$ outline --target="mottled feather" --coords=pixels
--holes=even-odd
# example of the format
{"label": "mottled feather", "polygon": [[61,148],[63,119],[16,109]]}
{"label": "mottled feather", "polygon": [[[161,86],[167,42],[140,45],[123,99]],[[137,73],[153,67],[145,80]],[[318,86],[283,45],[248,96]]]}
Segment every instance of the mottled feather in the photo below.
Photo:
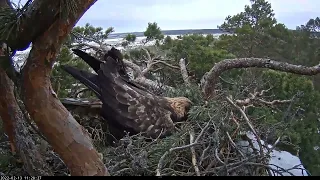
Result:
{"label": "mottled feather", "polygon": [[61,68],[65,71],[67,72],[86,86],[94,92],[100,100],[100,97],[101,95],[100,88],[98,80],[98,76],[95,74],[86,71],[80,70],[79,70],[73,67],[65,65],[62,65]]}
{"label": "mottled feather", "polygon": [[139,89],[133,86],[129,86],[121,77],[114,67],[118,64],[111,58],[109,56],[106,63],[100,65],[100,69],[98,73],[99,82],[103,81],[105,83],[101,83],[101,95],[103,103],[103,110],[102,114],[106,119],[110,119],[124,126],[127,131],[132,132],[145,132],[148,136],[155,137],[159,136],[160,132],[163,131],[163,135],[168,135],[173,130],[174,126],[171,116],[175,116],[169,102],[165,98],[159,97]]}
{"label": "mottled feather", "polygon": [[97,75],[79,70],[69,67],[64,69],[91,89],[95,91],[97,95],[102,102],[102,115],[107,121],[109,125],[109,130],[116,139],[121,139],[125,134],[124,130],[132,134],[143,133],[146,135],[154,138],[161,137],[171,134],[174,129],[174,122],[186,120],[187,112],[191,105],[190,100],[184,97],[170,98],[157,96],[151,92],[131,81],[127,75],[123,62],[123,58],[119,50],[112,48],[105,56],[103,61],[98,60],[91,56],[81,51],[74,51],[82,58],[88,58],[85,60],[97,73]]}

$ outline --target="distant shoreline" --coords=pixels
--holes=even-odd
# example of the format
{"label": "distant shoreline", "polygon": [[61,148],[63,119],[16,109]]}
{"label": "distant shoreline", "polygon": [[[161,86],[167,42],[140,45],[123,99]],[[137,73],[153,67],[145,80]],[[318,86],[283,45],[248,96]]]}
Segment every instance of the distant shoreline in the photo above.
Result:
{"label": "distant shoreline", "polygon": [[[219,29],[185,29],[183,30],[162,30],[162,33],[165,35],[177,35],[194,34],[219,34],[226,33]],[[123,38],[128,34],[133,34],[137,36],[135,37],[142,37],[144,36],[144,32],[130,32],[126,33],[113,33],[108,36],[109,39]]]}
{"label": "distant shoreline", "polygon": [[[165,35],[178,35],[195,34],[227,34],[227,33],[219,29],[182,29],[180,30],[162,30],[162,33]],[[129,32],[125,33],[111,33],[108,37],[108,39],[112,39],[123,38],[128,34],[133,34],[137,36],[135,37],[144,37],[144,32]],[[313,33],[318,35],[319,37],[320,32],[313,32]],[[297,31],[294,29],[289,29],[289,30],[293,31]]]}

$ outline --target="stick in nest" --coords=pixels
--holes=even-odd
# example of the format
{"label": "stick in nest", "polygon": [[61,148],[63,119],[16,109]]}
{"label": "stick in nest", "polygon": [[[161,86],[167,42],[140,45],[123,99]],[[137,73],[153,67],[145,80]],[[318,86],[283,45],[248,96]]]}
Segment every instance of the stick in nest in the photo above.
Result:
{"label": "stick in nest", "polygon": [[193,146],[198,145],[198,142],[203,135],[205,131],[209,128],[209,126],[212,121],[213,120],[210,120],[201,131],[199,135],[197,137],[194,142],[187,145],[171,148],[162,155],[158,163],[156,171],[156,176],[161,176],[161,171],[163,164],[163,162],[166,156],[170,153],[177,150],[180,150],[193,147]]}
{"label": "stick in nest", "polygon": [[[194,146],[193,146],[189,148],[191,149],[190,150],[192,155],[192,163],[197,176],[201,176],[197,162],[196,153]],[[195,134],[193,130],[192,129],[189,133],[190,137],[190,144],[194,143],[194,138]]]}
{"label": "stick in nest", "polygon": [[237,105],[228,97],[226,97],[227,101],[237,109],[238,109],[245,120],[250,129],[255,136],[257,140],[259,147],[260,151],[260,155],[262,156],[264,155],[263,148],[262,143],[261,145],[261,140],[253,126],[250,121],[246,114],[243,110],[242,108],[241,108]]}

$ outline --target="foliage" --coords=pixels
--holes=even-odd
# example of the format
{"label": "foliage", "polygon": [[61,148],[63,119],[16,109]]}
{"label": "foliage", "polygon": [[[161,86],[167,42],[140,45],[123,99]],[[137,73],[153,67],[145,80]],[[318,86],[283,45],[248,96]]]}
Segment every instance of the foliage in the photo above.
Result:
{"label": "foliage", "polygon": [[163,39],[164,37],[164,36],[161,31],[160,26],[159,28],[156,22],[152,22],[154,23],[148,23],[148,25],[146,31],[144,32],[144,36],[146,36],[146,42],[154,40],[158,41],[157,42]]}
{"label": "foliage", "polygon": [[[310,170],[315,175],[319,173],[320,160],[320,156],[319,151],[315,150],[314,148],[320,145],[320,137],[318,133],[319,126],[320,98],[320,92],[314,89],[312,81],[305,77],[290,74],[271,71],[266,71],[263,76],[267,79],[273,82],[273,88],[270,93],[274,94],[275,98],[280,99],[289,99],[294,96],[298,92],[304,93],[296,101],[292,106],[285,118],[274,114],[274,118],[283,120],[286,128],[282,129],[279,126],[278,133],[282,135],[286,141],[298,147],[299,151],[299,155],[306,168]],[[281,112],[286,112],[288,107],[286,107],[279,110]]]}
{"label": "foliage", "polygon": [[134,43],[136,40],[136,35],[132,34],[128,33],[130,34],[127,34],[125,38],[123,38],[124,40],[122,44],[123,47],[125,47],[132,43]]}
{"label": "foliage", "polygon": [[88,23],[86,23],[84,27],[78,26],[73,28],[71,35],[72,34],[70,41],[72,42],[76,42],[82,44],[84,43],[97,42],[100,44],[104,42],[113,31],[114,33],[114,28],[112,27],[107,28],[104,32],[102,27],[94,27]]}
{"label": "foliage", "polygon": [[281,24],[277,24],[273,11],[270,3],[264,0],[250,0],[251,6],[246,5],[243,12],[233,16],[228,16],[223,24],[219,28],[224,31],[229,32],[234,32],[234,35],[225,35],[221,36],[221,40],[220,45],[222,48],[234,53],[238,57],[261,57],[270,56],[270,51],[266,49],[273,49],[273,43],[277,38],[282,37],[275,33],[270,33],[275,29],[284,28]]}
{"label": "foliage", "polygon": [[234,56],[225,50],[223,50],[216,48],[215,43],[216,42],[215,38],[211,35],[191,34],[193,35],[187,35],[183,36],[179,39],[173,39],[166,37],[162,46],[165,49],[169,51],[169,56],[177,60],[182,58],[186,58],[189,64],[189,70],[191,74],[195,76],[196,80],[199,80],[204,74],[204,73],[208,71],[213,67],[214,63],[218,62],[223,59],[234,58]]}

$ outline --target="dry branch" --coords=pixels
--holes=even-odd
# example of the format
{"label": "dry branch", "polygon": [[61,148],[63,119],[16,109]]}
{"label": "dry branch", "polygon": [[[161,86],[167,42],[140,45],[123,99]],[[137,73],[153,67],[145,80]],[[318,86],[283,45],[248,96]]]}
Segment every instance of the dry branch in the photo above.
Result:
{"label": "dry branch", "polygon": [[184,81],[185,85],[189,86],[190,85],[190,81],[189,78],[190,80],[188,73],[185,60],[184,58],[181,58],[179,62],[181,74]]}
{"label": "dry branch", "polygon": [[212,98],[214,95],[214,91],[218,82],[219,78],[220,75],[225,71],[238,68],[247,68],[251,67],[266,68],[280,71],[303,75],[307,75],[310,76],[315,75],[320,73],[320,65],[317,65],[312,67],[308,67],[299,65],[295,65],[287,63],[275,61],[270,59],[256,58],[240,58],[238,59],[226,59],[217,63],[213,67],[206,75],[206,79],[202,88],[203,93],[205,98],[208,99]]}
{"label": "dry branch", "polygon": [[[146,48],[142,46],[141,49],[146,53],[147,57],[144,56],[144,59],[140,60],[141,61],[146,63],[146,68],[144,68],[143,67],[141,76],[144,76],[153,69],[154,66],[158,64],[162,64],[169,67],[173,69],[175,69],[179,70],[180,68],[171,64],[167,63],[165,59],[159,55],[152,57],[149,50]],[[155,52],[158,54],[159,54],[159,52]]]}
{"label": "dry branch", "polygon": [[239,100],[241,99],[235,100],[235,102],[236,104],[243,107],[263,105],[272,106],[280,104],[283,104],[292,102],[292,100],[277,100],[267,101],[263,99],[262,98],[262,97],[266,91],[267,93],[270,89],[266,90],[262,90],[261,92],[258,92],[256,89],[253,93],[249,93],[249,97],[245,99]]}
{"label": "dry branch", "polygon": [[[196,154],[196,150],[195,150],[194,146],[191,146],[190,148],[192,156],[192,163],[197,176],[201,176],[201,174],[198,166]],[[195,134],[193,130],[189,132],[190,138],[190,144],[194,143],[194,138]]]}
{"label": "dry branch", "polygon": [[260,155],[263,156],[264,154],[263,150],[263,146],[262,146],[260,137],[253,126],[248,117],[244,111],[243,109],[242,109],[231,100],[231,98],[227,97],[226,96],[227,101],[232,105],[238,110],[239,110],[241,114],[245,120],[247,124],[252,132],[256,137],[259,147]]}

